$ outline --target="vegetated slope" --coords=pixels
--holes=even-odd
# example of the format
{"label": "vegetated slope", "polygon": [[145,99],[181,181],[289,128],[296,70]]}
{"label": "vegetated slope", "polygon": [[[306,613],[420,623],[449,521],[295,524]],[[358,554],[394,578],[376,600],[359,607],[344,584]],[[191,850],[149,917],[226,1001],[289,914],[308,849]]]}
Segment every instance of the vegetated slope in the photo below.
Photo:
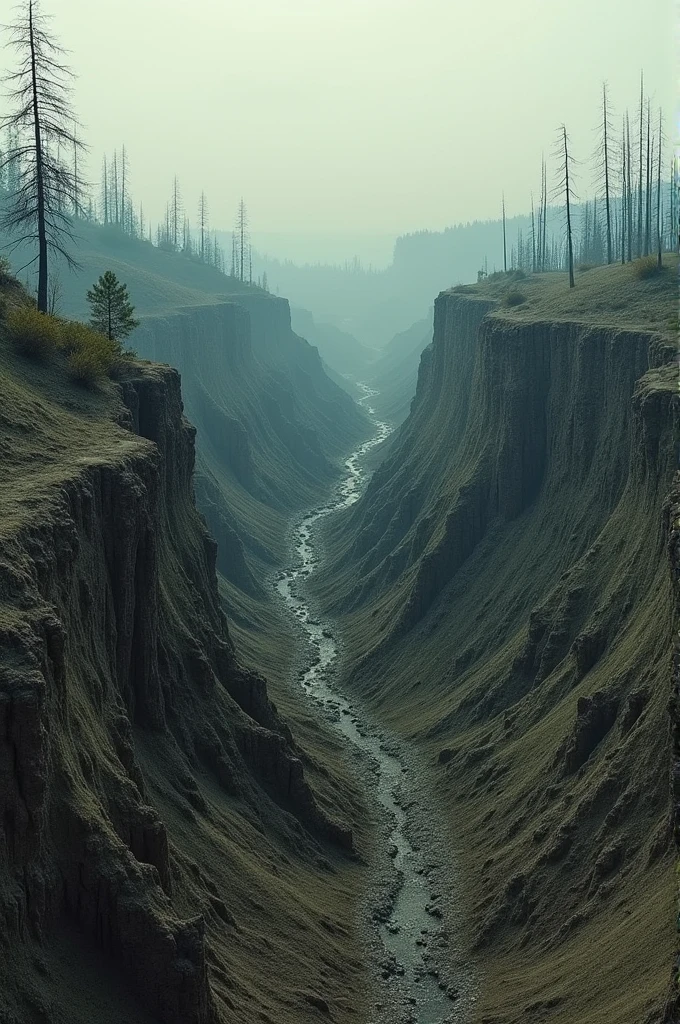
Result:
{"label": "vegetated slope", "polygon": [[323,779],[323,806],[311,791],[292,737],[268,698],[264,680],[239,667],[218,597],[214,545],[193,500],[194,430],[183,417],[179,375],[168,367],[140,364],[119,382],[89,393],[68,380],[62,358],[31,362],[12,352],[0,326],[0,716],[0,798],[3,826],[0,868],[1,1016],[9,1022],[165,1022],[169,1024],[313,1020],[324,998],[340,1020],[359,1004],[352,962],[351,911],[355,869],[344,852],[351,840],[345,824],[336,824],[339,801],[345,817],[356,813],[352,797]]}
{"label": "vegetated slope", "polygon": [[397,426],[407,418],[411,403],[415,395],[421,354],[431,341],[433,322],[431,313],[429,317],[417,321],[406,330],[395,335],[385,348],[379,360],[371,367],[367,376],[368,383],[377,389],[378,393],[372,400],[372,404],[381,418]]}
{"label": "vegetated slope", "polygon": [[431,754],[433,778],[459,844],[472,946],[479,961],[481,988],[477,1019],[496,1024],[532,1020],[586,1024],[658,1022],[673,950],[673,878],[669,823],[667,714],[673,607],[667,555],[668,505],[678,437],[676,258],[667,257],[663,273],[641,279],[639,266],[605,267],[579,275],[572,293],[561,276],[520,281],[500,277],[485,285],[442,293],[436,301],[434,342],[423,354],[415,406],[365,494],[327,544],[333,561],[320,588],[324,605],[346,615],[347,649],[353,656],[353,682],[394,726],[415,735]]}

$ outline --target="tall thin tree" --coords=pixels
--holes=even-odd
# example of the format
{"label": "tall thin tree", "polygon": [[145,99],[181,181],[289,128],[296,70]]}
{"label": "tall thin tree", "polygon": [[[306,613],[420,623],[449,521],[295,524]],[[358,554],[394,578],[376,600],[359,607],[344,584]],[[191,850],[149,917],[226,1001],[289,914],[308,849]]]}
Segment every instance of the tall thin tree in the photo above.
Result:
{"label": "tall thin tree", "polygon": [[102,175],[101,200],[103,221],[106,226],[109,221],[109,188],[107,159],[105,154],[103,158]]}
{"label": "tall thin tree", "polygon": [[545,269],[546,253],[547,220],[548,200],[547,167],[546,159],[543,159],[543,208],[544,212],[543,219],[542,259],[542,269]]}
{"label": "tall thin tree", "polygon": [[112,169],[112,189],[114,204],[114,220],[116,225],[119,225],[120,221],[119,189],[118,166],[118,162],[117,151],[114,149]]}
{"label": "tall thin tree", "polygon": [[173,179],[173,188],[170,207],[170,216],[171,238],[172,246],[176,251],[178,247],[180,223],[182,216],[182,201],[178,177],[175,175]]}
{"label": "tall thin tree", "polygon": [[573,160],[569,152],[569,139],[564,123],[559,130],[557,149],[560,155],[561,172],[556,188],[556,194],[563,195],[565,203],[567,240],[567,256],[570,288],[575,287],[571,207],[571,203],[576,197],[573,187],[573,172],[572,168]]}
{"label": "tall thin tree", "polygon": [[651,137],[651,102],[648,97],[647,104],[647,117],[646,121],[647,127],[646,154],[646,182],[645,205],[645,232],[644,236],[645,240],[644,246],[645,256],[649,255],[651,248],[651,192],[653,156]]}
{"label": "tall thin tree", "polygon": [[660,106],[659,111],[658,159],[657,186],[657,193],[656,198],[657,202],[656,217],[657,249],[657,265],[660,270],[662,266],[662,253],[663,213],[661,189],[662,185],[662,169],[663,135],[662,110]]}
{"label": "tall thin tree", "polygon": [[642,257],[643,247],[643,145],[644,123],[644,83],[643,74],[641,71],[640,90],[639,121],[639,167],[638,190],[638,212],[637,235],[637,249],[638,257]]}
{"label": "tall thin tree", "polygon": [[128,231],[128,225],[127,210],[128,202],[128,197],[126,189],[128,173],[128,159],[125,145],[123,143],[121,155],[121,222],[123,231]]}
{"label": "tall thin tree", "polygon": [[206,247],[206,235],[208,227],[208,207],[205,193],[203,190],[200,195],[199,206],[199,219],[200,241],[200,260],[205,263]]}
{"label": "tall thin tree", "polygon": [[625,265],[626,218],[627,212],[627,175],[626,152],[626,145],[625,132],[626,124],[624,115],[622,122],[621,145],[621,189],[620,212],[620,239],[621,263]]}
{"label": "tall thin tree", "polygon": [[602,106],[602,139],[601,148],[602,170],[606,215],[607,258],[608,265],[612,262],[612,243],[610,197],[610,172],[609,153],[611,131],[610,114],[608,102],[607,83],[603,81]]}
{"label": "tall thin tree", "polygon": [[12,161],[17,169],[16,186],[3,219],[3,226],[12,234],[19,230],[20,236],[13,239],[12,246],[37,242],[38,254],[30,263],[38,262],[38,310],[48,312],[48,255],[50,249],[61,254],[70,267],[76,264],[67,247],[74,239],[70,214],[79,186],[72,167],[65,164],[55,154],[61,144],[69,151],[85,149],[73,130],[75,120],[70,103],[70,87],[73,74],[64,61],[65,52],[48,31],[48,18],[40,11],[39,0],[28,0],[20,6],[16,21],[11,27],[10,45],[18,57],[17,68],[6,76],[9,104],[15,108],[1,123],[13,129],[14,146],[3,158],[3,167]]}
{"label": "tall thin tree", "polygon": [[504,272],[507,272],[507,250],[506,227],[506,218],[504,192],[502,195],[502,214],[503,236],[503,245],[504,267]]}

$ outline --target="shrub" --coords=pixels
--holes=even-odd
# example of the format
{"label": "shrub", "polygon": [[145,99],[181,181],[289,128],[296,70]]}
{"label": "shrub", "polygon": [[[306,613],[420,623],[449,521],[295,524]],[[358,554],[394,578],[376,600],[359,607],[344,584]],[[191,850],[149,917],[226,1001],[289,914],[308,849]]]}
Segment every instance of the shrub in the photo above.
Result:
{"label": "shrub", "polygon": [[16,348],[25,355],[35,358],[45,358],[50,352],[61,351],[67,356],[68,371],[73,379],[91,386],[98,380],[114,371],[121,359],[122,353],[120,344],[95,331],[85,324],[75,321],[64,320],[38,312],[35,307],[26,305],[11,309],[7,316],[7,324],[10,336]]}
{"label": "shrub", "polygon": [[633,272],[636,278],[640,280],[648,279],[660,273],[661,268],[658,267],[657,256],[649,256],[638,260],[633,265]]}
{"label": "shrub", "polygon": [[520,305],[526,301],[527,295],[516,289],[507,292],[504,298],[504,305],[511,307]]}
{"label": "shrub", "polygon": [[68,354],[67,366],[73,379],[90,386],[111,372],[119,359],[121,354],[120,345],[95,331],[81,322],[63,321],[61,329],[60,348]]}
{"label": "shrub", "polygon": [[92,387],[105,376],[106,371],[97,353],[93,349],[83,348],[71,351],[67,359],[67,365],[70,376],[77,382]]}
{"label": "shrub", "polygon": [[45,358],[50,352],[54,352],[59,346],[61,334],[61,322],[54,317],[39,312],[35,307],[28,305],[13,308],[7,315],[7,326],[11,340],[18,351],[31,358]]}

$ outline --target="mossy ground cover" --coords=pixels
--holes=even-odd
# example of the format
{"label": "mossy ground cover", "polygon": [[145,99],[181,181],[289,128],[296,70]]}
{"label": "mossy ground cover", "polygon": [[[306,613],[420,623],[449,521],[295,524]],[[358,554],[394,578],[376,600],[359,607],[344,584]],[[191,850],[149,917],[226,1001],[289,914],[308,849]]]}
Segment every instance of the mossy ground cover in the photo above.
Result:
{"label": "mossy ground cover", "polygon": [[[457,842],[451,858],[462,866],[470,952],[480,968],[481,992],[475,1019],[490,1024],[526,1021],[639,1024],[658,1020],[670,975],[674,937],[674,876],[668,800],[668,696],[672,627],[670,583],[665,548],[663,508],[675,469],[679,419],[677,366],[674,361],[677,259],[667,256],[662,274],[638,275],[635,266],[597,268],[577,275],[577,287],[570,293],[563,275],[492,281],[447,293],[438,302],[433,350],[423,359],[417,402],[363,500],[325,538],[330,568],[316,580],[319,599],[333,614],[343,614],[347,650],[354,661],[348,678],[391,727],[415,738],[430,758],[432,783]],[[502,304],[509,287],[521,289],[526,299],[511,308]]]}

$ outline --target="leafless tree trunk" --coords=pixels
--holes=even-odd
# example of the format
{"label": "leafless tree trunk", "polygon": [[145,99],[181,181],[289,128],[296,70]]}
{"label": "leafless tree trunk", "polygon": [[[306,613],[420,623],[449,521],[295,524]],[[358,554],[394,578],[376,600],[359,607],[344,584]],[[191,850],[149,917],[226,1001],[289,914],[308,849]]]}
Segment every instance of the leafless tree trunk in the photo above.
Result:
{"label": "leafless tree trunk", "polygon": [[200,245],[200,258],[203,263],[205,260],[205,253],[206,233],[208,222],[208,208],[205,194],[202,190],[199,202]]}
{"label": "leafless tree trunk", "polygon": [[643,247],[643,143],[644,121],[644,103],[643,80],[643,75],[641,72],[641,84],[639,118],[639,169],[638,192],[638,213],[637,236],[637,249],[638,257],[642,257]]}
{"label": "leafless tree trunk", "polygon": [[561,125],[560,132],[559,146],[563,162],[562,174],[557,186],[557,191],[564,194],[566,211],[567,243],[567,252],[570,288],[575,287],[572,228],[571,215],[571,201],[575,196],[570,178],[570,172],[572,159],[569,154],[569,140],[566,130],[566,125]]}
{"label": "leafless tree trunk", "polygon": [[662,266],[662,222],[663,214],[661,188],[662,180],[661,166],[662,168],[663,136],[662,111],[659,107],[659,127],[657,189],[657,208],[656,212],[657,230],[657,264],[660,270]]}
{"label": "leafless tree trunk", "polygon": [[38,310],[48,312],[48,247],[59,252],[71,267],[75,262],[65,247],[66,239],[74,241],[70,213],[79,191],[78,172],[60,161],[60,147],[75,152],[84,148],[72,128],[75,122],[70,106],[70,89],[71,71],[63,62],[64,51],[46,31],[46,19],[41,13],[38,0],[28,0],[20,6],[17,20],[11,28],[10,45],[18,54],[18,67],[4,78],[9,87],[8,102],[17,109],[2,120],[1,126],[12,130],[13,145],[0,162],[0,170],[8,167],[18,175],[8,211],[3,218],[3,226],[12,235],[17,227],[24,232],[10,244],[15,247],[26,242],[37,242],[38,254],[30,263],[38,262]]}
{"label": "leafless tree trunk", "polygon": [[621,264],[625,265],[626,220],[627,210],[627,175],[626,152],[626,135],[625,130],[626,126],[625,115],[622,122],[621,147],[621,198],[620,234]]}
{"label": "leafless tree trunk", "polygon": [[626,113],[626,136],[627,158],[628,180],[628,200],[627,205],[628,209],[627,213],[628,219],[627,256],[628,263],[632,261],[633,218],[633,193],[631,152],[630,137],[630,123],[628,111]]}
{"label": "leafless tree trunk", "polygon": [[607,264],[612,263],[612,243],[610,197],[609,147],[611,128],[608,102],[607,85],[605,81],[603,85],[602,104],[602,140],[600,150],[600,156],[602,163],[601,171],[602,175],[601,182],[604,188],[606,216],[607,248]]}
{"label": "leafless tree trunk", "polygon": [[645,256],[649,255],[651,243],[651,191],[652,169],[653,159],[651,155],[651,115],[650,102],[648,98],[647,107],[647,116],[646,165],[646,170],[645,181],[646,185],[645,198],[645,207],[644,252]]}

